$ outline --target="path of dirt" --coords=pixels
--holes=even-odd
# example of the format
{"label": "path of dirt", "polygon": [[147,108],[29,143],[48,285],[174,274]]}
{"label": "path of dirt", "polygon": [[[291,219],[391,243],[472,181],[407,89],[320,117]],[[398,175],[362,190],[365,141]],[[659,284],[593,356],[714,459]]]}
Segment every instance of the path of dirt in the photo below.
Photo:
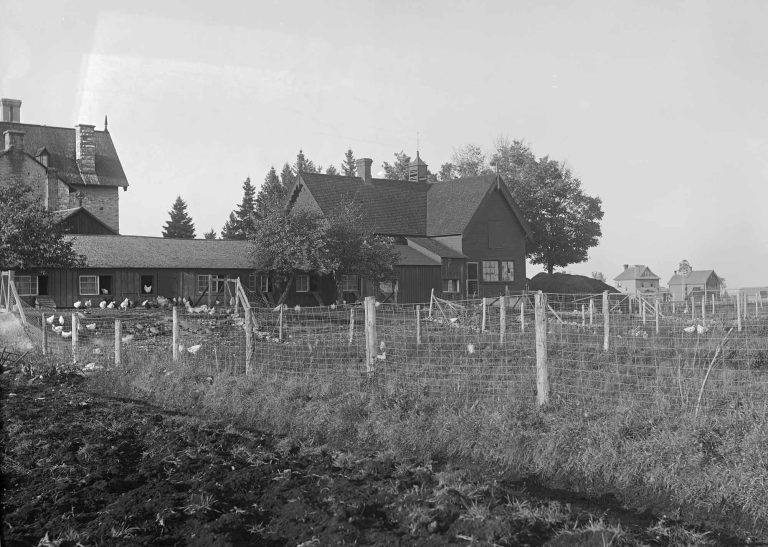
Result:
{"label": "path of dirt", "polygon": [[[2,372],[2,473],[3,503],[2,542],[4,546],[43,545],[410,545],[556,545],[661,545],[706,542],[724,545],[728,537],[706,535],[625,510],[607,508],[598,500],[560,499],[532,496],[524,484],[502,474],[480,473],[456,467],[440,469],[409,464],[378,453],[341,454],[323,447],[300,446],[289,440],[163,410],[140,402],[105,398],[87,391],[88,381],[79,375],[45,373],[27,365]],[[618,520],[624,524],[620,534],[614,525]]]}

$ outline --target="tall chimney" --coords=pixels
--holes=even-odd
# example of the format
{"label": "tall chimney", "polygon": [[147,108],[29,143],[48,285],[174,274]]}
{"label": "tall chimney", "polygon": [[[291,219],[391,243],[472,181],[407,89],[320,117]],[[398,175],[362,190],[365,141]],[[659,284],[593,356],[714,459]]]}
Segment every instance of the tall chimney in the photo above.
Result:
{"label": "tall chimney", "polygon": [[356,160],[356,172],[357,176],[361,178],[364,183],[370,183],[372,180],[371,170],[372,164],[372,159],[368,158],[360,158]]}
{"label": "tall chimney", "polygon": [[625,271],[627,270],[629,265],[628,264],[624,264],[623,266]]}
{"label": "tall chimney", "polygon": [[7,130],[3,133],[4,137],[4,149],[7,150],[13,148],[14,151],[19,152],[24,152],[24,137],[25,133],[23,131],[15,130]]}
{"label": "tall chimney", "polygon": [[76,126],[76,155],[77,163],[81,173],[88,174],[95,174],[95,146],[94,125],[80,124]]}
{"label": "tall chimney", "polygon": [[2,98],[0,100],[0,104],[2,108],[2,121],[20,123],[20,116],[21,100]]}
{"label": "tall chimney", "polygon": [[47,177],[45,191],[45,205],[47,210],[52,211],[58,210],[58,183],[57,170],[54,168],[48,168],[47,173]]}

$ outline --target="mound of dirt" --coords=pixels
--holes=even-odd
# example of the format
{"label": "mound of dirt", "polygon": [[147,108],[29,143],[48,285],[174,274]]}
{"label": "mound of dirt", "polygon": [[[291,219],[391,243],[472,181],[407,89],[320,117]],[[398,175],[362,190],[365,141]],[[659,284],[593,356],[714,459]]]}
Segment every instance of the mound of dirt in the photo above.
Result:
{"label": "mound of dirt", "polygon": [[566,274],[561,273],[547,274],[542,272],[533,277],[529,282],[529,289],[536,291],[540,290],[546,293],[579,294],[595,294],[607,291],[611,293],[620,293],[617,289],[601,281],[587,276]]}

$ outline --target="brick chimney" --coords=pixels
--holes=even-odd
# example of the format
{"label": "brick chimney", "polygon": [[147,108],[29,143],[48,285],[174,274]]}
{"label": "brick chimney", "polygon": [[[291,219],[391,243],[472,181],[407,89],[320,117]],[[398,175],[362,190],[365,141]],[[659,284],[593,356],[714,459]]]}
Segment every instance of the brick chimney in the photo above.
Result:
{"label": "brick chimney", "polygon": [[2,122],[9,122],[20,123],[20,116],[21,100],[2,98],[0,100],[0,104],[2,108]]}
{"label": "brick chimney", "polygon": [[623,266],[625,271],[628,270],[629,265],[628,264],[624,264]]}
{"label": "brick chimney", "polygon": [[7,130],[3,133],[4,137],[4,148],[6,151],[12,148],[17,152],[24,152],[24,137],[25,133],[23,131],[15,130]]}
{"label": "brick chimney", "polygon": [[95,144],[94,125],[80,124],[76,126],[76,160],[81,173],[86,174],[95,174]]}
{"label": "brick chimney", "polygon": [[45,205],[47,210],[52,211],[58,210],[58,183],[57,170],[54,168],[48,168],[47,173],[47,177],[45,191]]}
{"label": "brick chimney", "polygon": [[368,158],[360,158],[356,160],[356,172],[357,176],[361,178],[364,183],[371,183],[372,179],[371,171],[372,163],[372,159]]}

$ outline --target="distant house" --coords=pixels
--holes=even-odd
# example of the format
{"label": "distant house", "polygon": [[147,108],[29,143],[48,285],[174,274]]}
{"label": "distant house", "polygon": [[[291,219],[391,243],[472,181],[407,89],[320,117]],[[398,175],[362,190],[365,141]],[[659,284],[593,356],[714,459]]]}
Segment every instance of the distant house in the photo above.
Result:
{"label": "distant house", "polygon": [[[354,200],[364,209],[376,233],[394,238],[401,257],[393,279],[387,281],[386,286],[395,290],[398,302],[428,302],[431,292],[446,298],[497,296],[508,290],[521,290],[526,288],[526,242],[533,234],[502,179],[496,175],[479,176],[439,182],[427,182],[427,165],[417,156],[410,167],[410,180],[374,179],[371,175],[372,159],[364,158],[357,160],[357,177],[352,177],[307,173],[300,173],[290,193],[288,209],[311,209],[327,216],[344,200]],[[345,276],[345,295],[353,291],[355,297],[385,293],[368,280],[359,280],[353,271]],[[319,297],[325,304],[335,299],[335,286],[306,272],[306,279],[296,280],[303,286],[325,286]]]}
{"label": "distant house", "polygon": [[138,303],[145,299],[181,297],[188,297],[195,304],[199,302],[211,304],[218,300],[223,304],[230,293],[225,289],[226,280],[240,278],[244,286],[255,288],[256,279],[248,241],[237,240],[172,239],[155,237],[103,235],[68,236],[74,240],[74,251],[86,257],[87,266],[79,269],[51,269],[41,268],[15,272],[14,278],[20,297],[33,306],[36,301],[62,308],[72,307],[74,301],[91,299],[95,306],[102,300],[115,300],[119,302],[126,298]]}
{"label": "distant house", "polygon": [[699,295],[706,296],[713,294],[718,298],[724,294],[725,288],[724,281],[712,270],[692,270],[688,276],[684,277],[676,273],[670,279],[668,284],[672,299],[678,301],[686,299],[692,296],[698,297]]}
{"label": "distant house", "polygon": [[651,271],[649,267],[644,265],[632,265],[624,264],[622,272],[614,278],[617,288],[622,292],[627,294],[654,297],[658,296],[660,292],[659,282],[661,278]]}
{"label": "distant house", "polygon": [[739,289],[739,293],[746,295],[747,302],[764,302],[768,303],[768,286],[762,286],[760,287],[746,287]]}
{"label": "distant house", "polygon": [[97,131],[93,125],[80,124],[73,128],[67,128],[21,123],[20,118],[21,101],[3,98],[0,102],[2,109],[0,128],[3,138],[0,154],[0,185],[20,180],[37,191],[41,201],[47,209],[57,213],[65,227],[71,233],[104,234],[119,234],[119,188],[127,189],[128,183],[106,124],[103,131]]}

